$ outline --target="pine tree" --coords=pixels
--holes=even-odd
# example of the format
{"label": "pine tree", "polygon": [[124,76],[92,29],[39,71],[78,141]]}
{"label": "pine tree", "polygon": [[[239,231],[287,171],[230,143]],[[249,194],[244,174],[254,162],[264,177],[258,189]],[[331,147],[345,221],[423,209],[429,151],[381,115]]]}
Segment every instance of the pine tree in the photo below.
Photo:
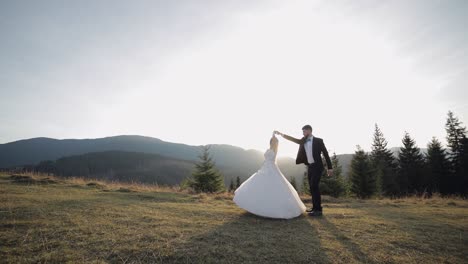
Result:
{"label": "pine tree", "polygon": [[372,166],[375,172],[376,178],[376,183],[377,191],[379,195],[396,195],[399,191],[398,185],[396,181],[396,173],[397,165],[394,157],[390,150],[386,148],[388,143],[385,138],[383,134],[377,124],[375,124],[374,138],[373,140],[371,156]]}
{"label": "pine tree", "polygon": [[376,184],[374,176],[372,172],[371,162],[369,156],[357,145],[357,149],[352,159],[350,169],[351,167],[350,176],[350,192],[361,198],[365,198],[369,197],[375,193]]}
{"label": "pine tree", "polygon": [[320,183],[320,189],[322,194],[331,195],[329,196],[337,197],[342,196],[345,192],[345,185],[344,180],[342,176],[342,168],[337,157],[335,152],[332,157],[333,176],[329,177],[325,170]]}
{"label": "pine tree", "polygon": [[236,189],[240,187],[241,183],[240,177],[238,175],[236,178]]}
{"label": "pine tree", "polygon": [[295,177],[292,177],[291,175],[290,180],[291,181],[289,181],[292,186],[293,186],[296,191],[297,191],[297,185]]}
{"label": "pine tree", "polygon": [[199,157],[201,161],[195,165],[195,169],[189,182],[189,186],[193,188],[196,192],[211,192],[209,193],[224,191],[225,188],[222,174],[217,170],[209,152],[210,146],[202,146],[202,153]]}
{"label": "pine tree", "polygon": [[412,192],[420,193],[424,191],[427,187],[427,183],[424,177],[424,158],[420,150],[416,145],[415,140],[410,137],[409,133],[405,132],[405,134],[402,140],[403,146],[400,150],[398,157],[398,176],[397,180],[401,194],[414,193]]}
{"label": "pine tree", "polygon": [[310,196],[310,188],[308,179],[308,175],[307,171],[305,171],[303,176],[302,187],[302,193],[305,194],[309,194]]}
{"label": "pine tree", "polygon": [[450,193],[461,193],[465,176],[462,172],[463,168],[462,160],[463,161],[464,146],[464,142],[466,138],[466,129],[459,120],[453,113],[454,112],[449,111],[445,127],[446,127],[448,148],[450,148],[449,161],[450,159],[451,165],[452,181],[449,188]]}
{"label": "pine tree", "polygon": [[459,120],[453,113],[454,112],[449,111],[446,123],[447,141],[448,145],[451,150],[450,157],[455,169],[459,165],[459,161],[461,154],[463,150],[463,141],[466,137],[466,127],[463,127],[461,122]]}
{"label": "pine tree", "polygon": [[460,188],[461,195],[462,195],[467,198],[468,194],[468,138],[465,138],[462,142],[462,150],[460,158],[460,169],[459,171],[460,179],[462,182]]}
{"label": "pine tree", "polygon": [[235,189],[234,181],[233,178],[231,178],[229,188],[229,192],[233,192]]}
{"label": "pine tree", "polygon": [[428,170],[428,180],[429,190],[432,192],[439,192],[443,194],[448,194],[450,191],[450,165],[445,150],[440,142],[434,137],[428,145],[428,148],[426,156],[426,162]]}

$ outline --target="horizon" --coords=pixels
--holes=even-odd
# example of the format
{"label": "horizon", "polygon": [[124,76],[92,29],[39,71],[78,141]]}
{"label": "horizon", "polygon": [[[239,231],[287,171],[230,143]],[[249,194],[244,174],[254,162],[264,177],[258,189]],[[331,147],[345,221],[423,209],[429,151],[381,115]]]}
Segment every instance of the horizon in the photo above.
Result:
{"label": "horizon", "polygon": [[[143,135],[129,134],[125,135],[123,134],[121,135],[115,135],[103,137],[93,138],[54,138],[42,136],[22,139],[20,139],[4,143],[0,143],[1,144],[6,144],[13,143],[18,141],[22,141],[35,139],[39,139],[44,138],[42,139],[63,140],[91,140],[109,138],[125,136],[132,137],[142,137],[160,140],[167,143],[180,144],[190,146],[204,146],[202,145],[195,145],[189,144],[182,142],[175,142],[169,141],[156,137],[147,136]],[[205,145],[222,145],[234,147],[243,149],[245,151],[252,151],[250,150],[257,151],[263,153],[268,148],[261,150],[262,149],[246,148],[240,146],[224,143],[209,143]],[[292,157],[291,155],[281,154],[281,149],[279,149],[278,157],[280,158],[285,157],[290,158],[294,158],[296,157],[295,153]],[[334,153],[337,155],[345,155],[354,154],[354,152],[350,153],[341,153],[329,152],[330,158]],[[389,150],[398,149],[403,146],[387,146]],[[418,146],[422,152],[423,151],[426,150],[428,146]],[[365,152],[371,152],[371,148],[370,150],[364,149]]]}
{"label": "horizon", "polygon": [[[375,122],[379,125],[390,147],[399,147],[406,130],[422,149],[435,136],[445,145],[445,120],[448,111],[452,111],[466,126],[468,115],[468,36],[464,27],[468,10],[468,1],[398,1],[373,3],[365,1],[242,1],[189,1],[173,2],[140,0],[130,3],[125,1],[35,2],[7,1],[0,3],[0,32],[5,40],[0,43],[0,113],[0,144],[45,135],[50,138],[67,139],[100,138],[115,135],[142,135],[189,145],[224,144],[262,151],[266,150],[273,129],[297,137],[302,137],[301,126],[311,124],[315,135],[323,139],[330,153],[353,154],[358,144],[365,150],[370,150]],[[280,156],[296,157],[297,146],[280,138]]]}

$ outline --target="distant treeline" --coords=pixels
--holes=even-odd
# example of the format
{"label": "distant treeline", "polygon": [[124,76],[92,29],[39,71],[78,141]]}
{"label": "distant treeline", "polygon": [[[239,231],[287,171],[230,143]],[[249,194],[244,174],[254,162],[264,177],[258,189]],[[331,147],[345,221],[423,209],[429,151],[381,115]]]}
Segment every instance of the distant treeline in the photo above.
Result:
{"label": "distant treeline", "polygon": [[65,177],[77,176],[86,178],[101,179],[113,181],[136,182],[166,185],[174,185],[178,184],[191,173],[193,166],[193,162],[165,157],[155,154],[119,151],[104,151],[72,156],[61,158],[55,161],[41,161],[34,169],[36,172],[47,173]]}
{"label": "distant treeline", "polygon": [[402,140],[402,146],[396,158],[387,147],[387,142],[381,130],[376,123],[371,153],[366,153],[358,146],[351,163],[349,179],[349,191],[362,199],[374,195],[393,196],[397,197],[412,194],[431,196],[435,191],[445,195],[453,194],[466,196],[468,192],[468,142],[466,128],[453,113],[449,111],[445,127],[447,134],[447,149],[444,148],[439,140],[434,137],[428,144],[427,153],[423,155],[413,138],[406,131]]}

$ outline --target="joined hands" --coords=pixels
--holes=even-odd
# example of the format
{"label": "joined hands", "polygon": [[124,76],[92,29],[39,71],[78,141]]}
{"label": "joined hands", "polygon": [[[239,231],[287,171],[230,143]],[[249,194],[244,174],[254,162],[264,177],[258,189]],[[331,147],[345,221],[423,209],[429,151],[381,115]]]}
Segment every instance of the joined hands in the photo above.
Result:
{"label": "joined hands", "polygon": [[276,130],[274,132],[275,135],[279,135],[283,136],[283,133],[280,132]]}

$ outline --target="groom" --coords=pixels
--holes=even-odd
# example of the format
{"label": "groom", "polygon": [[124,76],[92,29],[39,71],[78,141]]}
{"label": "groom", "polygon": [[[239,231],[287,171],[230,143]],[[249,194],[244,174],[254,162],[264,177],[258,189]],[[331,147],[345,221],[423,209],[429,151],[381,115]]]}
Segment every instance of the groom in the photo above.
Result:
{"label": "groom", "polygon": [[284,138],[300,145],[296,160],[296,164],[304,163],[307,167],[308,178],[313,207],[307,210],[308,214],[312,216],[322,216],[321,196],[319,186],[320,179],[324,169],[324,167],[321,156],[323,152],[328,168],[327,175],[331,177],[333,173],[331,161],[329,157],[328,152],[324,144],[323,139],[312,136],[312,127],[309,125],[305,125],[302,129],[304,138],[298,139],[277,131],[274,133],[280,135]]}

